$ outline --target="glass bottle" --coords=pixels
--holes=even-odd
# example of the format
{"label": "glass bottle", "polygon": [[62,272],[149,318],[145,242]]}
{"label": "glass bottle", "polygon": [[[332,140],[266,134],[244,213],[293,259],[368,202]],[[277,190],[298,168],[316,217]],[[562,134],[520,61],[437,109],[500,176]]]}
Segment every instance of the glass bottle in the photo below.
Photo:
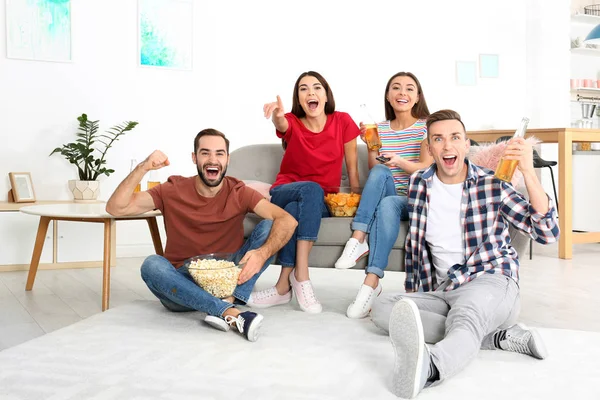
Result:
{"label": "glass bottle", "polygon": [[[132,159],[131,162],[130,173],[134,171],[134,170],[138,164],[136,160],[137,159]],[[141,190],[141,183],[138,183],[135,188],[134,190],[134,194],[136,192],[140,192]]]}
{"label": "glass bottle", "polygon": [[[514,173],[519,161],[517,160],[506,160],[502,157],[495,172],[495,177],[504,181],[509,182],[511,181]],[[530,120],[524,116],[518,128],[512,138],[523,138],[525,135],[527,126]]]}
{"label": "glass bottle", "polygon": [[369,150],[378,151],[381,147],[381,143],[378,132],[378,126],[376,121],[371,115],[368,110],[366,104],[360,105],[362,117],[362,122],[366,129],[365,136],[366,143]]}
{"label": "glass bottle", "polygon": [[151,170],[149,173],[147,184],[147,188],[148,190],[160,184],[160,181],[158,177],[158,172],[155,170]]}

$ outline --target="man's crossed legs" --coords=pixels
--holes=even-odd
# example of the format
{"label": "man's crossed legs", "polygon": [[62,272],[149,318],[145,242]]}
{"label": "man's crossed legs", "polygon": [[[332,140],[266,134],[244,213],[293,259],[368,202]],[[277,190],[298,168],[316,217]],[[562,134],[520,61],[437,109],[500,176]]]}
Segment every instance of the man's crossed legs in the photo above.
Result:
{"label": "man's crossed legs", "polygon": [[[260,271],[243,284],[237,286],[233,294],[234,301],[230,302],[217,298],[205,291],[196,284],[188,271],[187,263],[177,269],[163,256],[153,255],[145,259],[141,268],[141,275],[150,290],[161,302],[168,309],[173,312],[198,311],[207,313],[205,321],[217,329],[228,331],[232,325],[249,340],[254,341],[258,340],[259,329],[263,319],[262,315],[248,311],[240,313],[232,307],[236,304],[245,304],[248,300],[257,279],[274,260],[274,256],[268,259],[262,267]],[[255,228],[250,236],[244,244],[233,256],[231,261],[237,264],[248,251],[259,248],[267,240],[273,222],[269,220],[263,220]]]}
{"label": "man's crossed legs", "polygon": [[393,390],[400,397],[413,398],[426,386],[440,382],[462,370],[477,354],[480,349],[500,349],[522,353],[541,359],[547,357],[544,345],[536,331],[524,329],[515,323],[520,310],[519,288],[514,280],[503,275],[486,273],[452,291],[444,291],[390,294],[383,296],[374,304],[371,315],[376,325],[389,332],[396,353]]}

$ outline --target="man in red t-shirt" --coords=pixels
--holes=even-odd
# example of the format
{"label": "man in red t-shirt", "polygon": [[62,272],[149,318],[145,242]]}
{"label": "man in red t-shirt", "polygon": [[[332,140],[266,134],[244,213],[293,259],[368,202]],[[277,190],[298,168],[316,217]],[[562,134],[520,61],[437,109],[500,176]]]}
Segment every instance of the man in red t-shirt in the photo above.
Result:
{"label": "man in red t-shirt", "polygon": [[[192,157],[199,175],[193,177],[171,176],[168,181],[145,192],[133,192],[147,171],[160,169],[170,164],[166,155],[157,150],[135,168],[117,188],[107,203],[106,211],[115,216],[134,215],[157,209],[163,214],[167,236],[165,256],[151,255],[142,263],[141,274],[151,292],[155,294],[166,308],[172,311],[200,311],[208,313],[204,320],[217,329],[228,331],[232,325],[250,341],[256,341],[263,316],[249,311],[241,312],[234,307],[234,303],[246,303],[259,276],[272,262],[276,253],[291,237],[297,225],[296,221],[290,214],[263,198],[260,194],[237,179],[225,176],[229,160],[229,142],[223,133],[213,129],[205,129],[196,135]],[[232,253],[231,260],[238,265],[244,265],[240,273],[237,286],[232,296],[222,299],[216,298],[195,284],[188,271],[188,259],[197,255],[210,253]],[[263,218],[245,243],[243,237],[243,219],[248,212],[253,212]]]}

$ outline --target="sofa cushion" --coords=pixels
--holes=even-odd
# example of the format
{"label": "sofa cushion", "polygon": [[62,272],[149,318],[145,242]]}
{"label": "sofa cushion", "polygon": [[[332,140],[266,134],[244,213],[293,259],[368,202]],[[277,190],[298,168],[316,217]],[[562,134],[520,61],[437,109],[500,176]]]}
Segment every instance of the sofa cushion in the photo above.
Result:
{"label": "sofa cushion", "polygon": [[271,184],[264,182],[253,180],[243,180],[244,183],[249,187],[255,190],[261,194],[265,199],[270,200],[271,196],[270,194],[270,190]]}

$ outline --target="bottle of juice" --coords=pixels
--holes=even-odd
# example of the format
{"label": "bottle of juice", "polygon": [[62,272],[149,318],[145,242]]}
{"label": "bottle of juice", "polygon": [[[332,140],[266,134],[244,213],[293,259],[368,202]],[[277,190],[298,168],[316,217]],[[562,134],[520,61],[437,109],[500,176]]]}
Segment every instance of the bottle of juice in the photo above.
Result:
{"label": "bottle of juice", "polygon": [[[136,160],[137,159],[132,159],[131,162],[130,172],[134,172],[132,171],[135,169],[138,164]],[[141,183],[138,183],[134,190],[134,194],[136,192],[140,192],[141,188]]]}
{"label": "bottle of juice", "polygon": [[149,173],[148,181],[147,182],[147,188],[148,190],[160,184],[160,181],[157,175],[158,175],[158,172],[155,170],[151,170]]}
{"label": "bottle of juice", "polygon": [[366,126],[365,138],[368,149],[371,150],[378,151],[381,147],[381,142],[379,137],[377,123],[373,117],[369,113],[366,105],[362,103],[361,108],[361,112],[363,120],[361,122]]}
{"label": "bottle of juice", "polygon": [[[495,175],[497,178],[507,182],[511,181],[515,170],[518,164],[518,160],[506,160],[502,158],[499,163],[495,172]],[[525,136],[527,126],[530,120],[524,116],[518,128],[512,138],[521,138]]]}

